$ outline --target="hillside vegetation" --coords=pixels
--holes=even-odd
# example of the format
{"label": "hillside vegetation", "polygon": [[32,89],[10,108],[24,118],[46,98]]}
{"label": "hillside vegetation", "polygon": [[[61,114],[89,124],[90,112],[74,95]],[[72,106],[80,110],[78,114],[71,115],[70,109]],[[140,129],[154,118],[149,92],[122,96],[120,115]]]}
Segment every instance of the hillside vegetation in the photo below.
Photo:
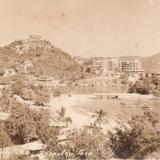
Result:
{"label": "hillside vegetation", "polygon": [[69,77],[74,77],[74,75],[79,75],[79,74],[81,70],[80,65],[75,61],[72,58],[69,54],[54,46],[48,41],[46,40],[37,39],[33,39],[29,38],[30,39],[15,41],[4,47],[0,47],[0,57],[1,67],[2,69],[2,65],[5,69],[16,69],[17,66],[24,63],[26,60],[31,62],[32,66],[28,68],[28,73],[34,75],[39,76],[52,76],[56,78]]}
{"label": "hillside vegetation", "polygon": [[159,72],[160,70],[160,54],[155,54],[155,55],[147,57],[143,59],[143,67],[145,71],[150,71],[148,72],[153,71]]}
{"label": "hillside vegetation", "polygon": [[143,95],[148,94],[152,94],[158,97],[160,96],[160,78],[155,76],[156,75],[151,75],[153,76],[148,76],[142,77],[137,81],[136,82],[136,83],[129,88],[129,93],[134,93],[145,94]]}

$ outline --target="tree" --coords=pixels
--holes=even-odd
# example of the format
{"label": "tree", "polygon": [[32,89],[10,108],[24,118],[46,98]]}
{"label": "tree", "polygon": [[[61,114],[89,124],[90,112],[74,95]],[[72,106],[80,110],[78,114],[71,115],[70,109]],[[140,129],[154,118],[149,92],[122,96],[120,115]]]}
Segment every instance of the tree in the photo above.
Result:
{"label": "tree", "polygon": [[144,80],[138,80],[134,85],[129,88],[129,93],[134,93],[145,94],[143,95],[148,94],[149,94],[149,84],[150,86],[149,82],[143,79]]}
{"label": "tree", "polygon": [[154,75],[151,77],[151,81],[154,85],[158,86],[156,85],[160,85],[160,81],[159,77],[158,77]]}
{"label": "tree", "polygon": [[3,160],[3,153],[4,147],[6,147],[10,145],[11,144],[11,140],[6,130],[5,131],[4,122],[0,122],[0,141],[1,155],[1,160]]}
{"label": "tree", "polygon": [[59,97],[61,94],[60,90],[54,90],[53,93],[53,97]]}
{"label": "tree", "polygon": [[132,117],[131,120],[126,121],[126,123],[121,122],[121,123],[120,127],[116,127],[114,131],[115,132],[110,132],[110,137],[111,147],[116,157],[121,158],[138,158],[142,159],[143,158],[147,155],[149,155],[153,152],[157,151],[160,147],[160,131],[158,127],[156,127],[159,122],[160,124],[160,115],[154,112],[148,111],[141,115],[137,115]]}
{"label": "tree", "polygon": [[95,127],[96,126],[99,126],[100,128],[101,124],[106,123],[108,122],[106,118],[107,114],[107,112],[104,112],[102,108],[101,110],[97,111],[96,110],[94,115],[91,116],[96,118],[94,122]]}
{"label": "tree", "polygon": [[59,129],[54,128],[50,126],[50,118],[51,120],[50,112],[46,110],[41,109],[41,110],[38,111],[40,112],[36,112],[35,119],[36,124],[37,132],[38,137],[42,140],[41,141],[51,148],[55,147],[58,141]]}
{"label": "tree", "polygon": [[15,99],[13,98],[15,97],[10,97],[8,93],[6,92],[8,91],[3,91],[2,93],[2,97],[0,97],[0,111],[3,112],[11,112],[11,111],[17,103]]}
{"label": "tree", "polygon": [[129,92],[129,93],[133,93],[146,94],[152,94],[156,96],[157,97],[159,97],[160,95],[160,78],[155,76],[155,75],[150,76],[152,77],[146,76],[145,78],[141,78],[137,81],[136,82],[136,83],[131,86],[130,85]]}
{"label": "tree", "polygon": [[24,87],[21,91],[21,96],[23,99],[33,101],[31,100],[35,99],[36,95],[32,89],[30,88],[25,87],[25,89]]}
{"label": "tree", "polygon": [[11,160],[30,160],[30,157],[27,155],[13,155],[8,159]]}
{"label": "tree", "polygon": [[50,93],[48,89],[43,86],[33,86],[31,87],[34,92],[33,96],[34,95],[36,96],[32,98],[34,99],[33,100],[36,102],[38,102],[42,104],[44,103],[48,103],[50,99]]}
{"label": "tree", "polygon": [[64,107],[60,107],[62,108],[58,111],[57,112],[57,119],[59,123],[65,123],[66,127],[68,127],[69,123],[72,123],[72,119],[70,117],[66,117],[66,109]]}
{"label": "tree", "polygon": [[78,129],[73,130],[72,134],[68,137],[69,140],[65,146],[65,151],[69,153],[68,155],[73,156],[69,158],[78,159],[107,159],[110,155],[111,153],[108,144],[108,140],[106,139],[106,135],[105,135],[101,132],[93,132],[95,133],[86,130],[85,126],[84,128]]}
{"label": "tree", "polygon": [[27,142],[32,141],[35,139],[39,138],[42,139],[43,137],[46,138],[45,135],[47,134],[46,131],[49,126],[50,115],[47,111],[41,110],[39,111],[33,110],[27,107],[23,106],[20,105],[22,104],[17,104],[17,106],[12,110],[11,115],[7,120],[6,123],[6,127],[9,134],[14,144],[23,144]]}
{"label": "tree", "polygon": [[3,76],[5,73],[4,67],[3,69],[1,66],[0,71],[0,76]]}
{"label": "tree", "polygon": [[22,91],[22,90],[24,87],[24,85],[22,81],[18,80],[16,82],[12,84],[11,89],[13,94],[15,94],[20,95]]}
{"label": "tree", "polygon": [[17,105],[12,111],[11,115],[6,122],[6,126],[9,134],[10,134],[12,141],[16,144],[25,144],[23,143],[27,142],[28,138],[31,139],[36,135],[36,128],[34,118],[34,112],[28,108],[20,105],[20,104],[17,103]]}

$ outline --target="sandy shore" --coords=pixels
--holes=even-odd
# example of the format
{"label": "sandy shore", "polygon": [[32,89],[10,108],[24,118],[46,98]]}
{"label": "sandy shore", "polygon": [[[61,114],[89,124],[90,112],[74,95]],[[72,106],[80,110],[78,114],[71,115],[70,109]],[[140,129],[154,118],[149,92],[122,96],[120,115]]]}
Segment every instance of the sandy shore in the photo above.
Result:
{"label": "sandy shore", "polygon": [[[84,126],[85,125],[89,125],[95,121],[95,117],[94,119],[93,116],[94,110],[87,110],[86,105],[87,107],[88,103],[92,102],[94,97],[97,95],[99,95],[99,93],[97,93],[92,94],[82,94],[62,95],[58,97],[51,97],[50,103],[49,104],[51,112],[54,114],[59,110],[63,107],[66,109],[66,117],[70,117],[72,120],[72,125],[71,123],[69,127],[72,128],[80,128]],[[128,100],[147,101],[151,100],[153,97],[152,95],[148,95],[128,94],[118,94],[103,93],[103,95],[118,95],[118,98],[122,101],[126,102]],[[113,115],[108,115],[107,120],[108,118],[108,123],[104,125],[102,125],[102,129],[105,130],[111,129],[115,127],[117,125],[116,121],[117,115],[115,115],[111,114]],[[32,108],[37,107],[30,102],[22,100],[19,96],[15,96],[15,97],[19,102],[23,103],[27,103]]]}
{"label": "sandy shore", "polygon": [[85,122],[87,122],[91,121],[90,116],[87,116],[87,114],[83,114],[78,111],[78,106],[82,105],[86,103],[87,103],[88,99],[86,96],[80,95],[73,95],[70,97],[67,95],[63,95],[59,97],[52,97],[50,102],[51,110],[54,114],[57,110],[60,110],[62,106],[63,107],[66,109],[66,117],[70,117],[72,119],[73,123],[72,122],[72,127],[79,127],[77,128],[81,127],[87,123]]}
{"label": "sandy shore", "polygon": [[[70,128],[75,128],[73,127],[80,128],[84,126],[84,125],[88,125],[94,122],[95,118],[93,118],[93,114],[92,112],[88,112],[82,107],[80,106],[84,106],[89,102],[87,101],[92,101],[91,97],[93,97],[93,95],[88,95],[84,94],[78,95],[79,94],[75,94],[70,96],[66,95],[62,95],[59,97],[52,97],[50,102],[51,110],[54,113],[62,107],[66,108],[66,117],[70,117],[71,118],[73,122],[70,126]],[[114,119],[113,118],[108,121],[110,122],[105,125],[102,125],[102,128],[104,131],[112,128],[116,126],[116,123]]]}

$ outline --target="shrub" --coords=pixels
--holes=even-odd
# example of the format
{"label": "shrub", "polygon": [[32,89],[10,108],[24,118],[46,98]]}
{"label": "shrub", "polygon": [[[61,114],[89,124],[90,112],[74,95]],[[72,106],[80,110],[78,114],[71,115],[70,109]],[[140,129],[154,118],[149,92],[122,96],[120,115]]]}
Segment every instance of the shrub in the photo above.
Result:
{"label": "shrub", "polygon": [[3,69],[1,66],[0,71],[0,76],[3,76],[5,73],[4,67]]}
{"label": "shrub", "polygon": [[48,103],[50,99],[50,92],[46,87],[42,86],[35,86],[33,87],[32,88],[32,89],[34,92],[35,97],[32,97],[35,102],[44,103]]}
{"label": "shrub", "polygon": [[127,121],[126,125],[125,125],[121,123],[121,127],[119,127],[115,128],[115,132],[110,133],[110,137],[111,147],[116,157],[123,158],[131,158],[129,157],[136,158],[142,158],[156,151],[160,148],[160,130],[155,126],[160,123],[160,115],[154,112],[148,111],[141,115],[137,116],[133,116],[131,119]]}
{"label": "shrub", "polygon": [[[5,124],[6,124],[6,127],[7,131],[11,138],[13,143],[16,144],[23,144],[27,142],[28,140],[31,141],[32,141],[38,138],[42,140],[45,143],[47,143],[48,138],[49,140],[49,135],[53,134],[54,133],[52,129],[49,125],[50,115],[46,110],[42,110],[36,111],[24,106],[18,105],[18,103],[12,111],[11,115],[7,120]],[[56,131],[55,133],[55,140],[56,138]]]}
{"label": "shrub", "polygon": [[4,122],[0,122],[0,147],[3,151],[3,148],[9,146],[11,144],[11,140],[8,134],[4,125]]}
{"label": "shrub", "polygon": [[36,95],[32,89],[27,87],[26,87],[22,89],[21,92],[21,97],[25,100],[31,100],[32,101],[36,96]]}
{"label": "shrub", "polygon": [[149,83],[148,83],[143,80],[138,80],[134,85],[129,88],[129,93],[134,93],[145,94],[149,94]]}
{"label": "shrub", "polygon": [[66,146],[66,151],[71,152],[75,159],[81,158],[86,159],[107,159],[111,154],[108,144],[109,144],[106,138],[106,135],[105,135],[101,132],[97,130],[97,132],[92,132],[92,130],[88,130],[85,128],[81,128],[83,129],[75,130],[73,133],[69,138],[69,140]]}
{"label": "shrub", "polygon": [[61,94],[62,93],[58,90],[55,90],[53,93],[54,98],[55,97],[59,97]]}
{"label": "shrub", "polygon": [[158,97],[159,95],[160,97],[160,79],[157,77],[153,75],[150,77],[141,78],[137,81],[136,82],[136,83],[131,86],[130,87],[128,91],[130,93],[148,94],[152,94]]}
{"label": "shrub", "polygon": [[10,156],[9,160],[30,160],[31,158],[29,156],[25,155],[13,155],[11,156]]}
{"label": "shrub", "polygon": [[20,95],[22,91],[22,90],[24,87],[24,85],[22,81],[18,80],[16,82],[12,84],[11,88],[12,92],[12,94],[15,94]]}

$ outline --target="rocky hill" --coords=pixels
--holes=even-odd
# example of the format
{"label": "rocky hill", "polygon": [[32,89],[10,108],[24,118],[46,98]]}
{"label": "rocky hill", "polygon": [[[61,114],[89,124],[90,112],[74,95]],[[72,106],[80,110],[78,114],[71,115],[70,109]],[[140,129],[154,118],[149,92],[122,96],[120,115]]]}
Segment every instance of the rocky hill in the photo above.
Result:
{"label": "rocky hill", "polygon": [[15,72],[21,74],[21,73],[25,74],[25,73],[34,75],[39,76],[49,76],[54,77],[60,79],[60,78],[69,77],[74,77],[74,75],[79,75],[81,68],[80,64],[77,63],[69,54],[54,46],[48,41],[47,40],[43,40],[40,36],[31,36],[27,39],[23,40],[15,41],[4,47],[0,47],[0,59],[1,69],[2,67],[6,70],[15,70]]}

